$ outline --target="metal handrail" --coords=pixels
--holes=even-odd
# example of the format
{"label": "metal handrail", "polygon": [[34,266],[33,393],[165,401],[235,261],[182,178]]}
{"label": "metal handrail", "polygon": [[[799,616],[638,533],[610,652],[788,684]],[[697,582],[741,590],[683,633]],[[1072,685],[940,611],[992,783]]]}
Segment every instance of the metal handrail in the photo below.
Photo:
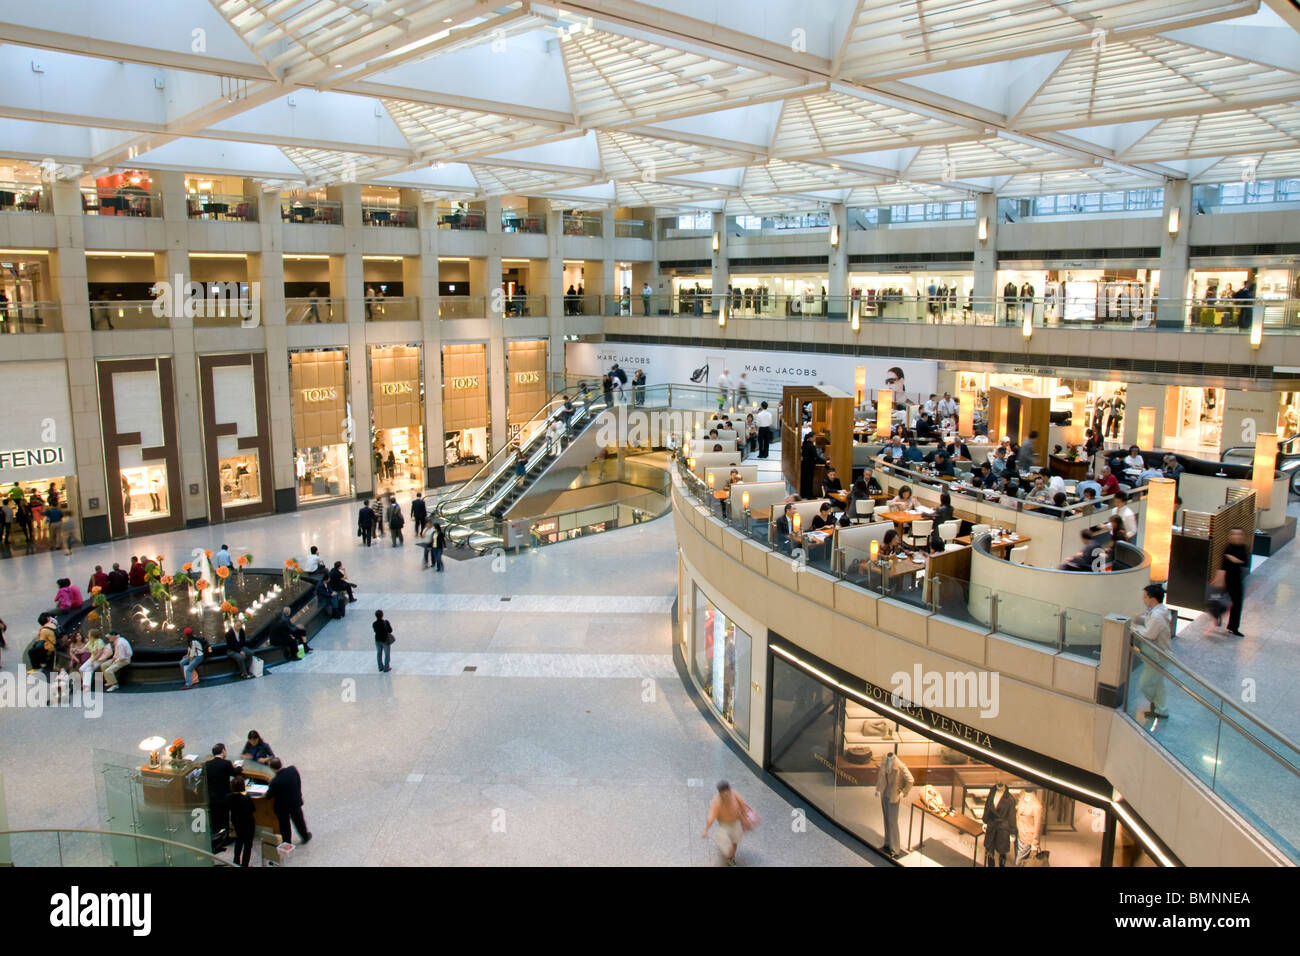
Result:
{"label": "metal handrail", "polygon": [[199,857],[206,857],[217,865],[229,867],[235,865],[231,862],[220,858],[208,852],[186,844],[164,838],[141,834],[83,828],[27,828],[0,830],[0,838],[17,835],[50,833],[57,834],[69,833],[86,834],[103,837],[124,838],[162,844],[182,850]]}
{"label": "metal handrail", "polygon": [[[1135,634],[1133,638],[1140,642],[1133,645],[1139,657],[1154,664],[1160,672],[1204,706],[1216,714],[1245,737],[1249,738],[1260,749],[1266,752],[1295,775],[1300,776],[1300,769],[1283,761],[1277,753],[1262,745],[1259,740],[1219,706],[1207,701],[1197,692],[1189,688],[1177,677],[1170,673],[1162,661],[1148,655],[1151,651],[1185,673],[1192,673],[1153,643]],[[1300,748],[1278,731],[1253,715],[1229,703],[1228,696],[1212,684],[1197,676],[1196,680],[1220,697],[1222,704],[1227,706],[1295,756],[1300,764]]]}

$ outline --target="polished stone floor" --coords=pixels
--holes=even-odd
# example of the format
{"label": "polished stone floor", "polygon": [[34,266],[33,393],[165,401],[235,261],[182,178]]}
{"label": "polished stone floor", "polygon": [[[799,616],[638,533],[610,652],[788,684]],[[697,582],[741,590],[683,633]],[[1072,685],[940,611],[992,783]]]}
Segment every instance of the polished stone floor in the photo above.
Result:
{"label": "polished stone floor", "polygon": [[[0,614],[9,624],[8,672],[20,668],[20,647],[33,636],[35,614],[52,602],[55,578],[67,574],[82,584],[96,563],[127,560],[133,553],[162,554],[176,567],[196,548],[228,545],[270,567],[317,544],[325,558],[341,559],[360,588],[346,618],[328,624],[306,660],[278,667],[265,679],[165,693],[107,694],[102,718],[86,720],[80,710],[12,709],[2,717],[0,764],[10,827],[99,827],[91,751],[102,749],[137,757],[135,743],[152,734],[186,739],[188,751],[205,752],[218,740],[237,750],[252,727],[304,775],[306,819],[316,839],[296,851],[294,865],[515,864],[720,865],[715,844],[699,837],[715,780],[726,777],[757,808],[764,821],[739,852],[741,865],[863,865],[870,860],[818,826],[792,827],[793,805],[751,772],[696,709],[671,662],[670,611],[676,588],[675,549],[670,518],[552,546],[532,554],[447,562],[445,574],[422,570],[418,546],[359,548],[350,505],[335,505],[279,516],[78,549],[71,556],[41,554],[6,561],[0,585]],[[391,674],[377,673],[370,622],[381,607],[396,629]]]}

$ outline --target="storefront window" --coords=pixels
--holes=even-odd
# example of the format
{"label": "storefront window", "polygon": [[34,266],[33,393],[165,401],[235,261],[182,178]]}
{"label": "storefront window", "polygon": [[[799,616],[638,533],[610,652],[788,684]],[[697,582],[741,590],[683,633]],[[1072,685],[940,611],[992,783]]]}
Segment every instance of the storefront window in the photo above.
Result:
{"label": "storefront window", "polygon": [[699,687],[709,700],[713,708],[743,742],[748,742],[750,725],[750,682],[752,643],[750,636],[731,621],[696,588],[695,593],[695,649],[692,661],[692,672]]}
{"label": "storefront window", "polygon": [[486,345],[481,343],[443,345],[442,352],[443,378],[444,449],[447,481],[457,481],[471,477],[487,460],[491,452],[489,439],[490,413]]}
{"label": "storefront window", "polygon": [[375,473],[376,490],[400,492],[423,489],[425,480],[423,376],[420,345],[401,345],[397,346],[371,346],[370,353],[372,392],[371,416],[372,426],[372,443],[371,452]]}
{"label": "storefront window", "polygon": [[245,504],[259,503],[261,499],[259,456],[255,449],[232,456],[219,459],[219,476],[223,508]]}
{"label": "storefront window", "polygon": [[1217,457],[1220,446],[1225,394],[1223,389],[1188,386],[1169,386],[1166,390],[1166,404],[1163,422],[1164,427],[1163,448],[1202,457]]}
{"label": "storefront window", "polygon": [[523,440],[530,436],[524,433],[524,429],[540,409],[544,407],[549,397],[547,369],[547,342],[543,340],[518,340],[506,342],[506,356],[508,377],[507,394],[507,413],[509,428],[509,441],[514,442]]}
{"label": "storefront window", "polygon": [[[847,830],[875,847],[889,843],[905,866],[1099,866],[1106,819],[1104,810],[1032,778],[971,756],[896,719],[892,713],[841,693],[780,656],[774,656],[772,680],[771,771]],[[875,789],[886,762],[904,765],[914,780],[910,790],[894,805],[887,806]]]}
{"label": "storefront window", "polygon": [[166,464],[160,463],[120,469],[120,475],[125,520],[130,522],[170,516]]}
{"label": "storefront window", "polygon": [[350,406],[347,397],[347,353],[345,349],[322,349],[290,353],[295,451],[295,473],[300,502],[337,497],[350,497],[353,490],[351,457],[353,429]]}

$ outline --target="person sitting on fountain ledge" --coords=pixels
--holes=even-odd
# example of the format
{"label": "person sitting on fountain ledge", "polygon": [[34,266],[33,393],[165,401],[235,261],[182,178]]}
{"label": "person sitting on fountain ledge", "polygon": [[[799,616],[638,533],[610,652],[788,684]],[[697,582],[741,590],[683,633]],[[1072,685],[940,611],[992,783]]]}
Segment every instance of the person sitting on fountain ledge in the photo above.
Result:
{"label": "person sitting on fountain ledge", "polygon": [[305,653],[310,653],[311,649],[306,641],[306,630],[293,623],[290,610],[287,606],[282,608],[281,615],[271,627],[270,632],[270,645],[284,648],[285,660],[290,661],[297,658],[297,651],[300,644]]}

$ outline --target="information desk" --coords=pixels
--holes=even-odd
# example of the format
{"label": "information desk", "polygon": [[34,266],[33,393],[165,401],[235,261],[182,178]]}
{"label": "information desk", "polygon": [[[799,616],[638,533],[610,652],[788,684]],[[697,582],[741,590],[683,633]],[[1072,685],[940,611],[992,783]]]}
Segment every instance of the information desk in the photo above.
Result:
{"label": "information desk", "polygon": [[[265,827],[283,838],[279,833],[279,822],[275,811],[274,800],[263,795],[249,793],[253,800],[255,809],[254,814],[255,829]],[[241,773],[246,779],[246,784],[269,784],[276,773],[265,765],[249,759],[245,759],[240,762]]]}

